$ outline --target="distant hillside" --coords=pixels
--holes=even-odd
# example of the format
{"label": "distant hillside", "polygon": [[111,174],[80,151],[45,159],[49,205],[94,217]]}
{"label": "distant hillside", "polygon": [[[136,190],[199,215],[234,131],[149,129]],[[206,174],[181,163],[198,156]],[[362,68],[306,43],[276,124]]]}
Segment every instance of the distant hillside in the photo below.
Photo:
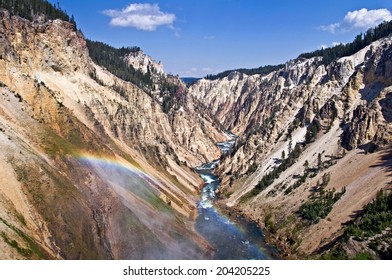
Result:
{"label": "distant hillside", "polygon": [[7,10],[11,12],[11,14],[19,16],[27,19],[32,20],[34,15],[43,14],[50,19],[54,20],[55,19],[59,19],[70,22],[74,25],[76,30],[76,23],[73,16],[69,16],[66,11],[62,11],[58,2],[57,5],[54,5],[45,0],[17,0],[19,1],[11,0],[0,0],[0,7]]}
{"label": "distant hillside", "polygon": [[[323,58],[322,63],[326,65],[342,57],[349,56],[357,52],[377,40],[387,36],[392,32],[392,21],[388,22],[384,22],[377,26],[378,27],[368,29],[365,33],[358,34],[355,38],[353,42],[346,44],[340,44],[333,47],[325,48],[317,50],[310,52],[300,54],[297,58],[310,58],[318,56]],[[285,66],[283,63],[278,65],[268,65],[250,69],[243,68],[231,70],[227,70],[223,72],[219,73],[215,75],[207,75],[205,78],[209,80],[214,80],[221,79],[227,76],[234,71],[249,75],[253,75],[257,74],[266,75],[274,71],[284,68]]]}
{"label": "distant hillside", "polygon": [[151,75],[148,73],[144,73],[130,65],[124,60],[124,56],[132,52],[136,52],[140,51],[140,47],[128,47],[116,48],[104,43],[88,40],[86,40],[87,46],[88,47],[90,56],[94,62],[101,66],[105,67],[108,71],[112,73],[121,79],[131,82],[137,85],[141,88],[150,88],[152,85]]}
{"label": "distant hillside", "polygon": [[299,55],[299,58],[310,58],[318,56],[323,58],[322,62],[325,66],[337,59],[355,54],[355,53],[379,39],[387,36],[392,33],[392,21],[389,22],[384,22],[377,26],[378,27],[368,29],[365,33],[358,34],[355,38],[353,42],[346,44],[340,44],[333,47],[325,48],[311,52]]}
{"label": "distant hillside", "polygon": [[215,75],[207,75],[205,78],[209,80],[213,80],[220,79],[226,77],[231,73],[235,71],[238,72],[249,75],[253,75],[257,74],[266,75],[274,71],[284,68],[285,64],[280,64],[278,65],[270,65],[262,66],[257,68],[247,69],[243,68],[231,70],[227,70],[223,72],[219,73]]}
{"label": "distant hillside", "polygon": [[180,79],[185,83],[188,85],[192,84],[192,83],[197,81],[201,79],[200,78],[190,77],[181,77]]}

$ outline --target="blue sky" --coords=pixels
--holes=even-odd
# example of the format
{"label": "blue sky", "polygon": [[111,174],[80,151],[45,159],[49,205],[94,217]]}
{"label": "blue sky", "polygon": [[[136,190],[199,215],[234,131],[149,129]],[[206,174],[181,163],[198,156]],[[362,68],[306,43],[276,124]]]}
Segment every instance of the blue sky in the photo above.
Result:
{"label": "blue sky", "polygon": [[162,61],[166,72],[183,76],[202,77],[208,74],[213,74],[229,69],[258,67],[262,65],[283,63],[298,56],[302,52],[314,50],[323,46],[330,46],[335,43],[346,43],[352,41],[355,35],[378,23],[384,19],[391,20],[392,0],[330,0],[326,1],[304,0],[286,0],[274,1],[252,0],[178,0],[132,1],[128,0],[94,1],[59,0],[50,2],[57,3],[70,14],[74,15],[79,27],[87,38],[104,42],[117,47],[126,46],[140,46],[143,51],[158,61]]}

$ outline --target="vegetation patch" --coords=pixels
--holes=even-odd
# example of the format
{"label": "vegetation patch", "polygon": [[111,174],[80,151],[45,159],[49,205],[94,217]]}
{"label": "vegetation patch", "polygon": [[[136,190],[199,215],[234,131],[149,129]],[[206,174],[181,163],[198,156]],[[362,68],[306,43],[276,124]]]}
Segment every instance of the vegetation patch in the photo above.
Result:
{"label": "vegetation patch", "polygon": [[316,117],[309,125],[307,128],[306,134],[305,137],[305,143],[308,144],[312,142],[314,142],[318,132],[320,131],[321,127],[321,125],[318,119]]}
{"label": "vegetation patch", "polygon": [[324,254],[320,257],[320,259],[325,260],[345,260],[349,259],[349,258],[345,250],[340,246],[337,246],[333,248],[328,252]]}
{"label": "vegetation patch", "polygon": [[71,143],[55,133],[52,129],[47,129],[42,137],[42,143],[45,150],[50,156],[61,155],[72,154],[76,152],[75,146],[71,144]]}
{"label": "vegetation patch", "polygon": [[328,190],[326,191],[322,189],[317,195],[312,196],[310,200],[302,205],[301,206],[298,212],[299,216],[303,219],[308,221],[311,224],[315,224],[328,215],[332,209],[334,204],[343,196],[346,191],[346,189],[344,186],[341,191],[337,193],[335,189]]}
{"label": "vegetation patch", "polygon": [[59,3],[56,5],[54,5],[45,0],[17,0],[19,1],[11,0],[0,0],[0,8],[3,8],[11,12],[11,14],[16,15],[29,20],[33,20],[33,16],[39,14],[44,14],[47,18],[52,20],[56,19],[60,19],[69,22],[73,24],[76,31],[76,23],[73,16],[69,17],[67,13],[61,9]]}
{"label": "vegetation patch", "polygon": [[361,253],[357,253],[354,258],[354,260],[371,260],[373,259],[372,255],[368,252],[359,252]]}
{"label": "vegetation patch", "polygon": [[1,235],[4,241],[5,242],[18,251],[18,253],[27,258],[33,258],[44,259],[49,257],[47,253],[42,249],[40,245],[39,245],[22,231],[5,220],[1,218],[0,217],[0,221],[22,238],[24,242],[26,242],[28,248],[23,248],[17,241],[10,238],[9,238],[5,232],[1,232]]}
{"label": "vegetation patch", "polygon": [[287,158],[283,157],[282,156],[281,164],[275,168],[270,172],[264,176],[252,190],[245,194],[240,198],[240,202],[242,203],[247,201],[260,193],[274,182],[280,175],[282,173],[291,166],[295,163],[296,159],[298,159],[302,151],[301,145],[297,143],[294,148],[289,154]]}
{"label": "vegetation patch", "polygon": [[85,125],[80,123],[75,117],[70,114],[66,108],[61,108],[59,112],[60,117],[58,121],[61,131],[58,132],[50,128],[44,128],[41,137],[41,143],[46,153],[51,156],[78,155],[82,151],[90,151],[96,154],[101,152],[107,147],[102,143],[102,139],[99,139]]}
{"label": "vegetation patch", "polygon": [[226,77],[233,72],[237,72],[242,73],[248,75],[253,75],[257,74],[266,75],[274,71],[280,70],[281,69],[285,67],[285,65],[284,64],[280,64],[278,65],[269,65],[263,66],[256,68],[248,69],[242,68],[233,70],[229,70],[219,73],[215,75],[208,75],[204,78],[211,80],[221,79],[225,77]]}
{"label": "vegetation patch", "polygon": [[299,56],[299,58],[303,58],[322,57],[322,64],[327,65],[336,60],[342,57],[349,56],[354,54],[365,47],[369,45],[373,42],[384,37],[388,36],[392,31],[392,21],[384,22],[378,25],[377,27],[368,29],[364,34],[362,33],[356,36],[353,42],[346,44],[340,44],[336,46],[314,51],[315,52],[304,53]]}
{"label": "vegetation patch", "polygon": [[[132,83],[138,86],[143,89],[150,89],[153,83],[150,72],[148,72],[145,74],[141,71],[136,69],[124,61],[124,56],[125,56],[131,53],[136,53],[140,51],[140,47],[128,47],[116,48],[104,43],[90,40],[86,40],[87,46],[89,50],[89,54],[92,60],[97,64],[107,69],[111,73],[121,79]],[[120,91],[119,93],[125,96],[125,92]],[[92,77],[94,77],[95,73],[91,73]]]}
{"label": "vegetation patch", "polygon": [[304,174],[300,176],[300,177],[294,184],[287,188],[284,192],[285,195],[287,195],[293,191],[294,190],[298,188],[305,182],[307,177],[308,177],[308,172],[305,172]]}
{"label": "vegetation patch", "polygon": [[21,247],[17,241],[9,238],[5,232],[1,232],[0,235],[3,239],[5,243],[6,243],[15,249],[16,249],[19,254],[26,258],[30,258],[32,254],[32,250]]}
{"label": "vegetation patch", "polygon": [[[377,258],[382,259],[392,259],[392,192],[389,192],[381,190],[377,194],[376,198],[371,202],[365,206],[363,212],[344,226],[345,230],[338,243],[333,246],[329,251],[321,255],[321,259],[349,259],[364,260]],[[363,250],[353,255],[349,255],[345,248],[350,238],[354,238],[354,242],[360,242]]]}
{"label": "vegetation patch", "polygon": [[354,236],[358,240],[363,240],[374,235],[382,233],[382,231],[388,228],[392,228],[392,192],[388,195],[383,190],[379,191],[375,200],[365,206],[364,210],[362,214],[347,225],[344,234],[346,241],[349,237]]}

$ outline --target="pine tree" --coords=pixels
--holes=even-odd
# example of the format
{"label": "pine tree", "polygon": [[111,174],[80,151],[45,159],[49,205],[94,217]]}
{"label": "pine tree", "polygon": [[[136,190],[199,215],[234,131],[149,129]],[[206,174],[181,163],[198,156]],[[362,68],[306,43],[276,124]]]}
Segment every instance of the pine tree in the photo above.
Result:
{"label": "pine tree", "polygon": [[304,165],[303,165],[305,169],[305,173],[308,173],[309,169],[309,163],[307,159],[304,163]]}
{"label": "pine tree", "polygon": [[322,170],[323,166],[322,157],[321,158],[321,153],[318,153],[318,161],[317,165],[319,170]]}
{"label": "pine tree", "polygon": [[11,14],[22,17],[27,19],[32,20],[34,15],[41,14],[45,14],[46,18],[54,20],[55,19],[59,19],[70,22],[74,24],[76,31],[76,24],[74,18],[70,18],[67,13],[60,8],[60,4],[54,5],[49,2],[45,0],[0,0],[0,8],[8,10]]}
{"label": "pine tree", "polygon": [[292,136],[290,132],[288,135],[289,144],[288,145],[288,155],[290,156],[292,153],[293,145],[292,140]]}

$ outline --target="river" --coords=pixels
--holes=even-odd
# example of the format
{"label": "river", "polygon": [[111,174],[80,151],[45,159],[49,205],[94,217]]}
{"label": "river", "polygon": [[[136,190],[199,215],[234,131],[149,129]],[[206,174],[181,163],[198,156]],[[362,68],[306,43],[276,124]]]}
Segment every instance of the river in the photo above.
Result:
{"label": "river", "polygon": [[[196,169],[196,170],[205,182],[198,205],[198,216],[196,222],[196,230],[208,241],[215,251],[213,258],[218,260],[233,259],[237,260],[242,259],[275,259],[279,256],[277,250],[273,247],[265,243],[265,239],[263,233],[256,223],[251,222],[239,215],[228,215],[223,213],[214,202],[216,199],[216,191],[219,187],[220,183],[219,179],[214,173],[215,168],[219,163],[219,159],[212,162],[207,163]],[[226,142],[216,143],[221,150],[223,155],[229,153],[235,142],[235,135],[229,133],[232,139]]]}

